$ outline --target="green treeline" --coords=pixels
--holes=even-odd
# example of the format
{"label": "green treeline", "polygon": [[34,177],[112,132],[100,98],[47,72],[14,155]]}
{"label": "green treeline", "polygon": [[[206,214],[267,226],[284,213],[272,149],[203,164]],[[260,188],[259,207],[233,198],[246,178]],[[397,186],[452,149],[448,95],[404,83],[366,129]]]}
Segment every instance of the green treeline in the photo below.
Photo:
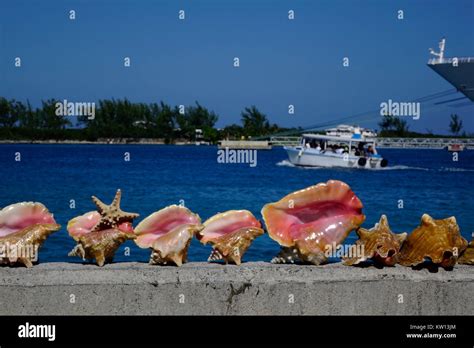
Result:
{"label": "green treeline", "polygon": [[20,101],[10,100],[0,97],[0,139],[23,140],[81,140],[94,141],[100,138],[129,138],[133,139],[144,138],[162,139],[166,143],[172,143],[178,140],[196,141],[196,129],[200,129],[202,133],[202,140],[214,143],[222,139],[237,139],[262,136],[279,132],[284,132],[289,130],[270,123],[266,115],[260,112],[255,106],[247,107],[241,112],[241,125],[234,124],[218,130],[215,126],[220,117],[214,112],[209,110],[197,102],[193,105],[182,108],[164,103],[133,103],[126,99],[101,100],[95,104],[94,115],[83,112],[83,116],[64,116],[63,109],[60,105],[63,101],[52,99],[42,101],[41,107],[33,108],[29,102],[24,103]]}
{"label": "green treeline", "polygon": [[[428,128],[425,133],[414,132],[409,130],[409,126],[406,120],[390,115],[384,115],[381,120],[378,124],[380,128],[379,135],[381,137],[442,137],[444,136],[435,134],[430,130]],[[449,129],[450,133],[454,136],[459,137],[469,137],[473,135],[465,132],[466,131],[461,132],[463,129],[463,123],[457,114],[451,114],[450,118]]]}
{"label": "green treeline", "polygon": [[[255,106],[245,107],[241,114],[241,123],[230,125],[220,129],[215,126],[219,118],[217,114],[198,103],[187,107],[172,106],[163,102],[157,103],[133,103],[126,99],[99,100],[95,105],[93,118],[84,108],[81,116],[74,116],[78,113],[63,114],[66,107],[62,101],[53,99],[42,101],[40,107],[33,108],[30,103],[0,97],[0,139],[9,140],[58,140],[95,141],[99,139],[158,139],[166,143],[198,140],[213,143],[223,139],[249,139],[274,134],[296,135],[302,132],[302,128],[282,128],[275,124],[271,124],[267,116],[258,110]],[[410,131],[406,120],[386,114],[379,123],[379,136],[386,137],[441,137],[428,130],[425,134]],[[448,130],[455,136],[473,136],[463,131],[462,121],[457,115],[452,114]],[[195,130],[202,130],[198,135]],[[65,107],[59,107],[62,103]]]}

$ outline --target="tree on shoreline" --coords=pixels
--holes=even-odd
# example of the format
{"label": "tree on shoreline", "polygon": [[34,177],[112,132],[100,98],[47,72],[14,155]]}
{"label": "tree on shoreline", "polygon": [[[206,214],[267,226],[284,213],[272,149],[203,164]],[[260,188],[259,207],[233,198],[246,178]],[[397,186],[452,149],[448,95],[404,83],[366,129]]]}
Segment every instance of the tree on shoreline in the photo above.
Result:
{"label": "tree on shoreline", "polygon": [[406,121],[401,119],[401,118],[390,115],[384,115],[382,120],[378,124],[380,128],[380,136],[393,136],[404,137],[409,134],[409,127]]}
{"label": "tree on shoreline", "polygon": [[9,102],[6,98],[0,97],[0,126],[7,128],[13,128],[17,122],[19,118],[19,113],[22,103],[17,101],[13,100]]}
{"label": "tree on shoreline", "polygon": [[457,114],[451,114],[451,118],[449,126],[450,131],[453,135],[458,136],[461,131],[463,127],[463,123],[462,121]]}
{"label": "tree on shoreline", "polygon": [[43,121],[40,125],[41,128],[51,130],[60,130],[72,125],[71,121],[65,116],[58,116],[56,113],[56,104],[58,101],[54,99],[49,99],[45,101],[42,101],[42,108],[37,110],[39,113],[39,119]]}
{"label": "tree on shoreline", "polygon": [[41,120],[40,121],[40,116],[38,112],[38,110],[33,110],[29,101],[28,99],[25,107],[22,111],[19,116],[19,126],[26,129],[32,130],[40,128]]}
{"label": "tree on shoreline", "polygon": [[266,115],[261,112],[257,109],[255,105],[250,106],[252,107],[245,107],[244,111],[242,111],[241,115],[241,119],[243,126],[243,133],[249,136],[260,136],[265,135],[270,133],[271,127]]}
{"label": "tree on shoreline", "polygon": [[206,135],[213,137],[213,135],[210,129],[214,129],[214,127],[218,120],[218,115],[202,106],[196,101],[194,106],[189,106],[184,109],[184,113],[178,112],[176,116],[176,121],[180,129],[180,134],[185,138],[190,139],[194,139],[196,129],[200,129],[203,130],[204,136],[206,139]]}

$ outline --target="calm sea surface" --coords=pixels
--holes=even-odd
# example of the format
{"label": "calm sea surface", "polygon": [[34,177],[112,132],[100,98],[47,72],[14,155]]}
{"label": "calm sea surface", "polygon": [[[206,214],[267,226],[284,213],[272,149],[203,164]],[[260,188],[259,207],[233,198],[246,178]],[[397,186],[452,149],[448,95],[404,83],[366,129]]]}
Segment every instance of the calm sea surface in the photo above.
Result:
{"label": "calm sea surface", "polygon": [[[253,168],[246,164],[218,164],[216,147],[140,145],[0,145],[0,207],[22,201],[38,201],[44,203],[63,227],[60,231],[48,238],[40,252],[40,261],[58,261],[81,262],[79,258],[66,256],[76,243],[67,235],[66,226],[69,219],[95,208],[89,196],[96,195],[107,203],[111,201],[117,188],[122,188],[122,209],[140,214],[138,221],[155,211],[183,200],[186,206],[206,219],[216,213],[231,209],[249,209],[261,220],[260,210],[265,203],[275,201],[295,190],[332,179],[346,181],[363,202],[366,216],[365,227],[372,227],[382,214],[386,214],[393,232],[411,231],[418,225],[422,214],[427,213],[438,219],[455,215],[464,237],[470,240],[474,227],[474,151],[462,151],[457,162],[453,161],[451,153],[441,150],[379,150],[389,161],[389,168],[381,170],[307,169],[292,167],[286,160],[286,153],[280,147],[269,151],[259,151],[257,166]],[[243,259],[268,261],[279,251],[279,246],[265,235],[256,240]],[[139,249],[133,242],[127,241],[117,253],[115,261],[148,261],[150,251]],[[211,249],[193,240],[189,253],[189,261],[205,261]],[[346,242],[351,243],[357,239],[353,231]],[[125,256],[123,249],[130,246],[131,256]],[[21,162],[14,161],[16,152],[21,153]],[[130,162],[123,161],[125,152],[130,153]],[[70,200],[76,201],[76,209],[70,209]],[[403,200],[403,209],[398,208],[399,200]]]}

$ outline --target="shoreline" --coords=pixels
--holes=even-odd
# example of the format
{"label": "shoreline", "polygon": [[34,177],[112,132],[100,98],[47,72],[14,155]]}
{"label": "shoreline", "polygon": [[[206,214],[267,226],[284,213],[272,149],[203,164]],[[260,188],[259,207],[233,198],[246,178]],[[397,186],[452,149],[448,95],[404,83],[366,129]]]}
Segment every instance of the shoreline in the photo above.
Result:
{"label": "shoreline", "polygon": [[[188,146],[216,146],[220,148],[241,149],[271,150],[274,147],[281,148],[283,144],[271,144],[271,142],[247,141],[236,140],[230,141],[220,141],[216,144],[210,144],[198,143],[181,139],[171,143],[167,143],[161,139],[143,138],[139,139],[123,138],[111,138],[109,139],[99,139],[95,141],[79,140],[56,140],[52,139],[44,140],[0,140],[0,145],[5,144],[36,144],[59,145],[165,145]],[[410,150],[414,149],[433,150],[445,150],[445,144],[437,146],[428,146],[420,144],[416,145],[405,146],[398,144],[381,142],[377,144],[377,148],[382,149],[397,149]],[[474,150],[474,146],[467,144],[464,149],[467,150]],[[459,141],[466,140],[460,137]],[[444,138],[438,138],[442,140]]]}
{"label": "shoreline", "polygon": [[80,144],[91,145],[101,144],[108,145],[127,145],[131,144],[148,145],[195,145],[195,142],[189,142],[181,141],[170,144],[166,144],[163,140],[149,139],[134,140],[126,139],[113,139],[92,141],[80,140],[55,140],[49,139],[51,140],[0,140],[0,144],[59,144],[57,145],[65,144],[82,145]]}
{"label": "shoreline", "polygon": [[350,267],[339,264],[319,266],[277,265],[261,262],[246,262],[239,266],[194,262],[186,263],[182,267],[149,265],[145,263],[123,262],[108,264],[101,268],[93,264],[84,264],[47,262],[36,265],[30,269],[19,267],[2,267],[0,283],[0,315],[358,315],[472,315],[474,311],[474,273],[471,266],[457,264],[452,272],[440,269],[435,273],[431,273],[426,269],[416,271],[409,268],[398,266],[379,269],[372,267]]}

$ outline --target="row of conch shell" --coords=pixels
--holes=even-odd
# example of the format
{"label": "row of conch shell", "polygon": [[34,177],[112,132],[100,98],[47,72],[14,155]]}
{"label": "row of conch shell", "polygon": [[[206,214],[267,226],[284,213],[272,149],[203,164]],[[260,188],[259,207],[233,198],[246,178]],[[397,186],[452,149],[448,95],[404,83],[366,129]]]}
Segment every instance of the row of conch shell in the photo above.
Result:
{"label": "row of conch shell", "polygon": [[[400,265],[417,267],[428,260],[433,264],[449,269],[457,263],[474,264],[474,241],[469,244],[460,234],[459,228],[454,217],[436,220],[426,214],[422,215],[421,223],[409,236],[405,233],[393,233],[389,226],[387,217],[382,215],[379,222],[371,229],[360,228],[365,219],[362,202],[345,182],[330,180],[289,194],[278,201],[264,205],[261,213],[269,236],[281,245],[281,251],[271,262],[276,263],[307,263],[317,265],[326,263],[331,255],[328,250],[342,243],[353,229],[359,237],[355,244],[360,253],[343,257],[345,265],[356,265],[369,261],[384,266]],[[121,211],[121,191],[118,190],[111,204],[107,205],[92,195],[97,211],[88,212],[69,221],[67,228],[69,235],[78,243],[68,255],[78,256],[85,260],[95,260],[99,266],[112,261],[115,253],[122,243],[131,239],[141,248],[151,249],[150,264],[182,266],[187,260],[188,249],[194,236],[203,244],[210,244],[213,249],[207,261],[221,261],[240,265],[244,254],[256,238],[264,233],[261,223],[248,210],[231,210],[214,215],[203,223],[198,215],[183,206],[171,205],[150,215],[133,228],[133,221],[139,214]],[[17,249],[40,246],[49,234],[60,229],[46,207],[40,203],[25,202],[11,205],[0,210],[0,248],[6,245],[13,246]],[[14,264],[19,262],[30,268],[35,260],[32,256],[0,254],[0,263]]]}
{"label": "row of conch shell", "polygon": [[36,202],[22,202],[7,206],[0,211],[0,264],[6,264],[11,265],[18,264],[22,264],[27,267],[33,267],[33,262],[37,261],[39,249],[48,236],[52,233],[59,230],[61,226],[56,223],[53,216],[43,204]]}
{"label": "row of conch shell", "polygon": [[426,263],[448,269],[455,265],[459,257],[459,262],[468,264],[473,261],[472,249],[466,249],[467,242],[460,234],[459,227],[454,217],[436,220],[427,214],[423,214],[420,225],[409,235],[405,233],[396,234],[391,231],[386,216],[382,215],[379,223],[369,230],[361,228],[357,231],[359,238],[355,244],[364,247],[356,250],[363,250],[362,254],[344,258],[344,264],[349,265],[355,265],[368,260],[372,260],[376,264],[384,266],[392,266],[397,263],[406,266],[416,267]]}
{"label": "row of conch shell", "polygon": [[98,211],[92,211],[71,220],[68,224],[68,232],[78,243],[68,255],[73,256],[79,256],[85,260],[94,258],[99,266],[112,261],[115,253],[121,244],[127,240],[133,240],[141,248],[151,248],[150,264],[159,265],[173,265],[180,266],[187,261],[188,248],[194,236],[204,244],[210,243],[213,248],[209,261],[222,260],[226,263],[234,263],[239,265],[243,256],[254,239],[264,233],[259,221],[247,210],[233,210],[215,215],[202,224],[199,216],[183,206],[172,205],[151,214],[138,224],[134,230],[132,222],[139,214],[123,212],[120,208],[121,191],[119,189],[111,205],[105,205],[97,197],[92,197]]}
{"label": "row of conch shell", "polygon": [[263,207],[262,212],[269,236],[281,245],[281,251],[271,262],[276,263],[309,263],[318,265],[326,262],[331,255],[329,251],[343,242],[351,231],[355,229],[359,238],[356,242],[356,255],[347,255],[342,258],[345,265],[355,265],[371,260],[375,265],[392,266],[398,263],[404,266],[419,266],[428,261],[432,264],[446,268],[452,268],[457,262],[474,265],[474,241],[467,246],[467,242],[461,235],[455,217],[437,220],[426,214],[422,216],[420,225],[409,235],[405,233],[393,233],[389,226],[387,217],[382,215],[379,222],[371,229],[360,228],[366,217],[362,214],[362,203],[346,183],[334,179],[287,195],[277,202],[268,204]]}
{"label": "row of conch shell", "polygon": [[233,210],[215,215],[202,224],[199,216],[183,206],[173,205],[153,213],[141,222],[135,229],[137,236],[135,243],[142,248],[151,248],[150,264],[158,264],[162,265],[173,264],[180,266],[186,261],[188,248],[194,236],[204,244],[210,243],[213,248],[208,261],[222,260],[226,263],[233,263],[239,265],[243,256],[253,240],[264,233],[259,222],[248,210]]}

